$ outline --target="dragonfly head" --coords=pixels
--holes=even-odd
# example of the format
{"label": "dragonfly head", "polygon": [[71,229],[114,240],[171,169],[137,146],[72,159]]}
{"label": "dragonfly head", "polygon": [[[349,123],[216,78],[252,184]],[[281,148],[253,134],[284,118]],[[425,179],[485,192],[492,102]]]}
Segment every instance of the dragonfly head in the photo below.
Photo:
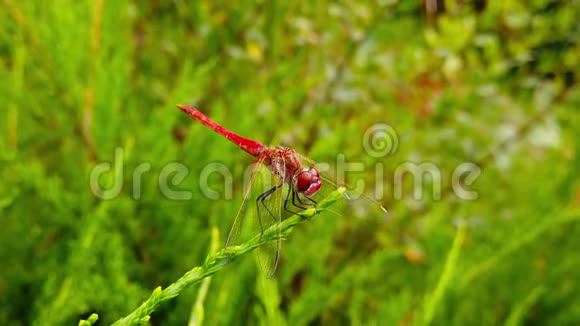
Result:
{"label": "dragonfly head", "polygon": [[300,170],[295,174],[294,181],[294,186],[297,191],[303,193],[307,196],[313,195],[315,193],[319,190],[322,184],[320,178],[319,172],[315,168],[311,167],[312,168],[304,168]]}

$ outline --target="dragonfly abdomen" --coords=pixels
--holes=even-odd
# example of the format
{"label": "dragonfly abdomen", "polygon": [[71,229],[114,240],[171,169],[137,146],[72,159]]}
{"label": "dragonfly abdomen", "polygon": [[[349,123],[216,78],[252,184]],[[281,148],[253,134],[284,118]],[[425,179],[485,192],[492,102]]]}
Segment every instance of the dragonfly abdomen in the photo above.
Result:
{"label": "dragonfly abdomen", "polygon": [[240,136],[229,130],[223,127],[196,109],[189,106],[178,104],[177,107],[185,113],[192,117],[213,130],[217,133],[223,136],[229,140],[248,153],[253,156],[259,156],[263,151],[265,147],[264,145],[256,141]]}

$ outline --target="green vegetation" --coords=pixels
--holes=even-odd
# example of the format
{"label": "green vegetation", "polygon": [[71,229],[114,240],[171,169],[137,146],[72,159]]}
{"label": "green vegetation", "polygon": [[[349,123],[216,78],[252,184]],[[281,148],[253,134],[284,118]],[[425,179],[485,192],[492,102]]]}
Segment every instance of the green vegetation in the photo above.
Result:
{"label": "green vegetation", "polygon": [[[154,325],[310,324],[445,325],[574,325],[580,323],[580,164],[579,7],[577,1],[390,1],[288,2],[92,1],[55,0],[51,2],[0,0],[0,325],[109,325],[127,316]],[[222,262],[225,254],[246,253],[271,237],[246,236],[239,247],[223,249],[222,245],[243,198],[244,173],[252,157],[175,108],[175,103],[191,104],[236,133],[268,144],[285,144],[319,162],[363,164],[364,170],[347,174],[348,185],[365,181],[367,194],[373,197],[377,181],[386,186],[380,200],[389,210],[387,218],[363,199],[351,205],[332,194],[313,218],[289,217],[283,225],[295,227],[284,235],[280,263],[274,278],[265,279],[253,254]],[[474,182],[460,178],[466,189],[477,192],[477,198],[468,201],[452,180],[457,167],[469,161],[482,170]],[[410,173],[399,179],[401,168],[410,164],[440,171],[414,188]],[[397,135],[374,142],[367,137],[380,123],[391,126]],[[188,168],[187,176],[167,172],[177,162]],[[111,170],[91,182],[91,177],[109,161]],[[114,189],[123,186],[103,200],[96,188]],[[218,174],[215,170],[231,172],[232,187]]]}

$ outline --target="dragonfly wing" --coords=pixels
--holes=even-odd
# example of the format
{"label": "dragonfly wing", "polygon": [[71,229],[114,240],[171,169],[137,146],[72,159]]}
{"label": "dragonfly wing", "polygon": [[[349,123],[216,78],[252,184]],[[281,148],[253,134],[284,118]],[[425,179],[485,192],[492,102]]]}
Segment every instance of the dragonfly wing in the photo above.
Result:
{"label": "dragonfly wing", "polygon": [[[283,196],[284,192],[287,187],[284,182],[285,177],[276,176],[274,173],[270,173],[270,178],[269,187],[264,187],[263,193],[259,196],[256,202],[259,225],[264,230],[277,225],[279,226],[282,221],[284,213],[283,208]],[[275,240],[266,243],[257,249],[258,259],[259,265],[266,277],[271,278],[274,274],[278,266],[280,255],[281,241],[281,230],[278,228]],[[285,163],[283,159],[279,158],[273,158],[271,164],[276,166],[277,171],[285,171]]]}
{"label": "dragonfly wing", "polygon": [[229,233],[225,246],[227,247],[233,245],[239,244],[240,238],[242,231],[242,227],[244,223],[246,212],[248,207],[248,203],[252,201],[251,196],[254,183],[258,174],[263,167],[263,162],[264,158],[260,157],[254,164],[252,168],[249,180],[247,184],[242,203],[237,213]]}

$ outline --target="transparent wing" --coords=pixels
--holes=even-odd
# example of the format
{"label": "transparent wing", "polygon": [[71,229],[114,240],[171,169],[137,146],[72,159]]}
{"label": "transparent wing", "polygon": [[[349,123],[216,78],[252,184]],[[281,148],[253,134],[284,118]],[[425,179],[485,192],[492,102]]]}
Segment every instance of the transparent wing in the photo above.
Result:
{"label": "transparent wing", "polygon": [[[283,192],[285,188],[282,178],[269,171],[264,164],[265,157],[261,157],[254,163],[246,187],[243,200],[231,228],[226,242],[226,246],[237,245],[246,240],[256,235],[265,236],[264,232],[269,228],[277,224],[281,223],[284,215],[283,210]],[[278,239],[268,242],[257,249],[257,256],[260,268],[267,278],[273,277],[278,264],[281,242],[281,234],[279,229],[278,234],[273,236]],[[273,158],[269,164],[277,165],[277,171],[285,171],[285,164],[283,159],[279,158]],[[247,215],[255,215],[248,218]]]}
{"label": "transparent wing", "polygon": [[[288,187],[284,184],[285,176],[277,176],[273,173],[269,173],[270,182],[263,183],[270,185],[267,187],[263,187],[264,191],[258,196],[256,202],[259,226],[261,230],[266,230],[271,227],[280,224],[284,216],[283,203],[283,197],[284,189]],[[273,277],[279,263],[281,243],[281,233],[279,228],[276,236],[276,240],[268,242],[257,249],[258,261],[261,269],[267,278]],[[277,171],[286,171],[284,159],[278,158],[273,158],[271,163]]]}
{"label": "transparent wing", "polygon": [[225,245],[226,247],[240,243],[240,235],[241,235],[248,205],[251,200],[251,196],[253,188],[254,182],[259,173],[263,168],[263,164],[264,157],[259,157],[256,161],[252,167],[250,176],[248,182],[247,182],[243,200],[241,205],[235,218],[231,228]]}

